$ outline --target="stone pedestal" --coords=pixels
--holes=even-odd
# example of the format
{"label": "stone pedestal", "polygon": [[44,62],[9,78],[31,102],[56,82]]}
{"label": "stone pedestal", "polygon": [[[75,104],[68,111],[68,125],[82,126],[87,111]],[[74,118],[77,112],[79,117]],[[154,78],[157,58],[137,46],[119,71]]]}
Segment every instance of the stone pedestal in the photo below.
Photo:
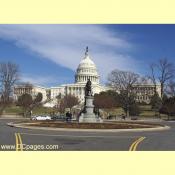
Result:
{"label": "stone pedestal", "polygon": [[103,120],[99,117],[94,114],[94,107],[93,103],[94,97],[92,96],[85,96],[85,112],[84,114],[83,112],[79,118],[79,122],[82,123],[82,122],[87,123],[92,123],[103,122]]}

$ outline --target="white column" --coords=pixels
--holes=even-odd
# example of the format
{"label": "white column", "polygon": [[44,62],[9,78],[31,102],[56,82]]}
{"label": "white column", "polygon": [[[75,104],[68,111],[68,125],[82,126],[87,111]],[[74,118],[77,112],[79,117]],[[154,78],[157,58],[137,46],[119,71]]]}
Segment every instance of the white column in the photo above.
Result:
{"label": "white column", "polygon": [[72,88],[70,86],[69,93],[70,95],[72,91]]}

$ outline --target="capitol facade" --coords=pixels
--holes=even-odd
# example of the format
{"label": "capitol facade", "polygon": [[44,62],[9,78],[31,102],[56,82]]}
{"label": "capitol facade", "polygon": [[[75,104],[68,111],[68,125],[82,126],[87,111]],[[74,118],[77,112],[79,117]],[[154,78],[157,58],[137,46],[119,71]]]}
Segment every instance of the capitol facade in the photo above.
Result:
{"label": "capitol facade", "polygon": [[85,90],[85,86],[89,78],[92,83],[92,88],[93,94],[99,93],[102,91],[106,91],[110,89],[109,87],[104,86],[100,84],[100,77],[97,68],[95,64],[92,60],[88,52],[88,48],[87,46],[84,58],[82,59],[77,68],[75,76],[75,80],[73,84],[64,84],[59,86],[47,88],[42,87],[33,85],[30,89],[26,90],[27,87],[24,85],[16,85],[14,89],[14,98],[17,100],[19,96],[26,92],[31,94],[33,96],[37,95],[36,94],[36,93],[41,92],[43,95],[43,101],[47,101],[48,95],[51,100],[44,105],[50,107],[55,106],[56,102],[56,97],[59,96],[63,97],[64,96],[70,94],[74,96],[78,97],[81,103],[84,102]]}
{"label": "capitol facade", "polygon": [[[99,94],[100,92],[110,90],[111,88],[100,84],[100,77],[97,68],[95,64],[92,60],[88,52],[88,48],[87,46],[84,58],[82,59],[77,68],[75,75],[75,79],[74,83],[70,84],[64,84],[59,86],[47,88],[39,86],[31,85],[33,86],[26,86],[26,84],[22,85],[15,85],[14,90],[13,96],[15,100],[17,100],[19,96],[20,96],[25,93],[29,93],[30,94],[34,97],[35,96],[40,92],[43,96],[43,100],[44,106],[49,107],[54,107],[57,103],[57,97],[63,97],[69,94],[74,95],[72,96],[78,97],[79,101],[82,103],[84,102],[85,90],[85,86],[89,78],[92,83],[92,88],[93,94]],[[136,94],[136,101],[141,102],[149,103],[151,98],[151,96],[153,96],[155,92],[155,86],[152,84],[139,84],[133,86],[133,90]],[[157,93],[160,95],[160,85],[157,85],[156,88]]]}
{"label": "capitol facade", "polygon": [[92,88],[93,94],[97,93],[97,94],[103,91],[109,90],[109,88],[101,85],[100,82],[100,76],[99,76],[97,68],[95,64],[90,57],[90,56],[88,52],[88,48],[86,48],[85,56],[84,57],[79,64],[75,75],[75,82],[72,84],[66,84],[56,87],[51,87],[50,90],[50,95],[53,100],[59,95],[64,96],[70,94],[79,98],[80,102],[84,102],[85,90],[85,86],[89,78],[92,83]]}

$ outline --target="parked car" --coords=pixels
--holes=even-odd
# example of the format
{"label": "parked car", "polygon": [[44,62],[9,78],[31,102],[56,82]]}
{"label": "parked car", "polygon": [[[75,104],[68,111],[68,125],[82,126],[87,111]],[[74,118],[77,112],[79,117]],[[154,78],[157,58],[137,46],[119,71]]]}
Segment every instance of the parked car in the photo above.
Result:
{"label": "parked car", "polygon": [[38,116],[31,116],[30,120],[31,119],[32,120],[36,120],[36,117]]}
{"label": "parked car", "polygon": [[34,120],[52,120],[51,117],[52,116],[32,116],[31,119]]}
{"label": "parked car", "polygon": [[65,116],[52,116],[52,120],[65,120]]}

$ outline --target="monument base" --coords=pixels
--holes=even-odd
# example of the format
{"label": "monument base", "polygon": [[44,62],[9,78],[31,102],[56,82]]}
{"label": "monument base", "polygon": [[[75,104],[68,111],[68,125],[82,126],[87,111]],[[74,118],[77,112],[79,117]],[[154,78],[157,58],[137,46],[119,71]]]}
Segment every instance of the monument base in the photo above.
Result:
{"label": "monument base", "polygon": [[104,121],[102,119],[94,114],[90,114],[82,113],[80,117],[79,118],[79,123],[101,123]]}
{"label": "monument base", "polygon": [[85,122],[83,123],[100,123],[104,121],[100,118],[101,117],[95,115],[93,111],[94,110],[94,106],[93,103],[94,97],[92,96],[85,96],[85,110],[86,112],[81,114],[81,116],[79,118],[79,122],[81,123]]}

